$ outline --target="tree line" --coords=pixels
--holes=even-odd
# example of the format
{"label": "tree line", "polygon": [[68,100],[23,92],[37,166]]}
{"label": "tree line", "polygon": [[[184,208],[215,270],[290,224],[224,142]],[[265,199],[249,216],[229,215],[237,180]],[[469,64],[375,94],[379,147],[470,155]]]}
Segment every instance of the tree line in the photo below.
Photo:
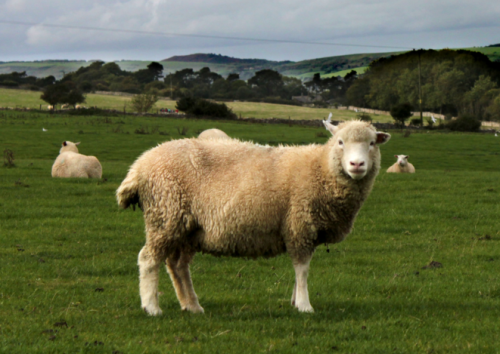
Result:
{"label": "tree line", "polygon": [[346,103],[352,105],[383,110],[389,110],[398,105],[409,104],[416,112],[419,108],[421,99],[422,109],[451,116],[469,115],[479,120],[500,120],[500,62],[490,62],[488,57],[481,53],[464,50],[452,50],[447,49],[438,51],[432,50],[425,50],[413,51],[387,58],[383,58],[373,61],[362,77],[355,81],[346,94]]}
{"label": "tree line", "polygon": [[500,63],[491,61],[482,53],[463,50],[419,50],[372,61],[364,75],[359,75],[353,70],[343,77],[322,77],[318,72],[308,81],[285,76],[274,70],[266,69],[258,71],[246,81],[241,79],[236,72],[224,77],[206,67],[199,70],[183,69],[164,76],[161,63],[153,62],[144,69],[133,72],[124,71],[114,62],[106,63],[98,61],[67,74],[59,82],[52,76],[41,78],[27,76],[25,72],[0,75],[0,85],[45,90],[42,96],[49,104],[66,103],[74,105],[83,101],[85,93],[100,91],[114,91],[168,97],[177,100],[184,98],[202,99],[263,101],[273,103],[300,104],[292,100],[292,96],[310,96],[316,105],[322,106],[336,103],[389,111],[397,106],[406,105],[416,112],[421,104],[423,110],[454,116],[467,114],[481,120],[500,120]]}

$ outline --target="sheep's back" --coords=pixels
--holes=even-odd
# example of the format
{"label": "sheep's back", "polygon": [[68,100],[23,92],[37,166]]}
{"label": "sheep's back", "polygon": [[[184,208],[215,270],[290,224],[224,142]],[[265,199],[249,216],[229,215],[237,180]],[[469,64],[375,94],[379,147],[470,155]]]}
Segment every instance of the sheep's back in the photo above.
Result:
{"label": "sheep's back", "polygon": [[54,163],[52,169],[52,177],[57,177],[70,178],[74,177],[93,178],[102,178],[102,167],[97,158],[93,156],[86,156],[78,153],[70,152],[64,152],[59,154]]}
{"label": "sheep's back", "polygon": [[142,202],[146,209],[158,211],[168,198],[181,198],[178,203],[193,221],[192,231],[197,230],[196,243],[201,251],[217,254],[236,254],[249,257],[266,255],[273,256],[284,251],[284,242],[282,238],[283,225],[289,206],[290,189],[287,165],[282,159],[294,148],[278,148],[264,147],[231,139],[216,141],[201,141],[193,139],[186,139],[163,144],[142,156],[134,168],[138,168],[146,190],[140,192]]}

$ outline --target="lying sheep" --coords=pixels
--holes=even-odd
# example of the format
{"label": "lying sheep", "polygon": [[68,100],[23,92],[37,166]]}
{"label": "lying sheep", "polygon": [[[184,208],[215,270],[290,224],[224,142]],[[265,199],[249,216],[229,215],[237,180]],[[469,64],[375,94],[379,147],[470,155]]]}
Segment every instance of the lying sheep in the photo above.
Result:
{"label": "lying sheep", "polygon": [[335,126],[324,120],[325,126],[334,136],[324,145],[265,147],[233,139],[185,139],[166,142],[146,152],[135,161],[117,191],[117,202],[123,209],[136,204],[143,210],[146,229],[146,244],[139,253],[138,262],[140,274],[140,294],[143,309],[150,315],[162,314],[158,300],[158,274],[160,265],[165,261],[182,310],[203,313],[191,281],[189,264],[196,252],[205,252],[218,256],[255,257],[273,257],[286,252],[290,255],[295,269],[296,279],[291,302],[300,312],[313,312],[307,289],[307,278],[310,261],[317,245],[340,242],[349,234],[358,211],[369,194],[380,168],[379,145],[389,141],[389,134],[376,131],[369,123],[358,121],[348,122]]}
{"label": "lying sheep", "polygon": [[198,139],[230,139],[230,138],[226,133],[221,130],[217,129],[213,128],[215,129],[209,129],[205,130],[199,134]]}
{"label": "lying sheep", "polygon": [[77,146],[81,142],[75,143],[68,141],[64,141],[60,150],[60,153],[56,159],[52,167],[52,177],[58,177],[69,178],[73,177],[92,178],[102,178],[102,166],[96,157],[79,154]]}
{"label": "lying sheep", "polygon": [[387,173],[415,173],[415,169],[413,165],[412,164],[408,162],[409,155],[393,155],[397,158],[397,162],[392,165],[392,166],[388,168]]}

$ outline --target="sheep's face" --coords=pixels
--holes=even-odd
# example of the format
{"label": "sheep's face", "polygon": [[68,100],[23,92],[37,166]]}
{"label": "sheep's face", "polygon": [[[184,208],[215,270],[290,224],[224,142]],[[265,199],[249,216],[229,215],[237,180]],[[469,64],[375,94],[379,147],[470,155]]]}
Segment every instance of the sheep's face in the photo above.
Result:
{"label": "sheep's face", "polygon": [[79,151],[77,147],[80,143],[81,142],[75,143],[74,143],[70,141],[63,141],[62,146],[60,150],[60,153],[67,152],[73,152],[78,153]]}
{"label": "sheep's face", "polygon": [[409,155],[394,155],[397,159],[397,163],[402,167],[404,167],[408,165],[408,161]]}
{"label": "sheep's face", "polygon": [[333,155],[336,159],[340,159],[343,171],[354,180],[359,180],[365,177],[372,168],[374,162],[380,164],[380,154],[378,146],[385,143],[390,139],[390,135],[386,133],[376,131],[371,124],[359,121],[352,121],[335,126],[328,122],[324,121],[325,128],[333,134],[331,141],[333,144]]}

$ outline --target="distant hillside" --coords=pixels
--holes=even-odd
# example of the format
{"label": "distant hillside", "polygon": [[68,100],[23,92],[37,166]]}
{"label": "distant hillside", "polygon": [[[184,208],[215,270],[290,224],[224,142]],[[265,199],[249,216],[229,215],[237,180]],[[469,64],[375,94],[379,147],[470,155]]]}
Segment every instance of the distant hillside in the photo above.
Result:
{"label": "distant hillside", "polygon": [[[204,54],[200,53],[182,56],[175,56],[162,60],[161,63],[164,67],[164,74],[172,73],[179,70],[190,68],[197,71],[204,67],[209,67],[211,71],[226,76],[232,73],[238,73],[241,79],[248,80],[259,70],[268,69],[276,70],[284,75],[304,79],[312,78],[315,73],[320,73],[322,77],[343,76],[351,70],[356,70],[360,73],[364,72],[371,61],[381,58],[400,54],[403,52],[386,52],[382,53],[365,53],[319,58],[295,62],[291,61],[273,61],[262,59],[245,59],[235,58],[218,54]],[[52,75],[59,79],[66,73],[72,72],[83,66],[89,66],[92,61],[48,60],[44,61],[20,62],[0,62],[0,74],[16,71],[26,71],[29,76],[44,77]],[[484,47],[463,48],[468,50],[480,52],[486,55],[492,61],[500,61],[500,54],[499,43]],[[146,68],[151,61],[139,61],[125,60],[115,61],[122,70],[135,71]]]}
{"label": "distant hillside", "polygon": [[271,61],[263,59],[242,59],[226,56],[219,54],[209,54],[197,53],[189,55],[181,56],[175,56],[162,60],[162,62],[199,62],[217,64],[245,64],[260,65],[282,63],[291,63],[291,61],[283,61],[279,62]]}

